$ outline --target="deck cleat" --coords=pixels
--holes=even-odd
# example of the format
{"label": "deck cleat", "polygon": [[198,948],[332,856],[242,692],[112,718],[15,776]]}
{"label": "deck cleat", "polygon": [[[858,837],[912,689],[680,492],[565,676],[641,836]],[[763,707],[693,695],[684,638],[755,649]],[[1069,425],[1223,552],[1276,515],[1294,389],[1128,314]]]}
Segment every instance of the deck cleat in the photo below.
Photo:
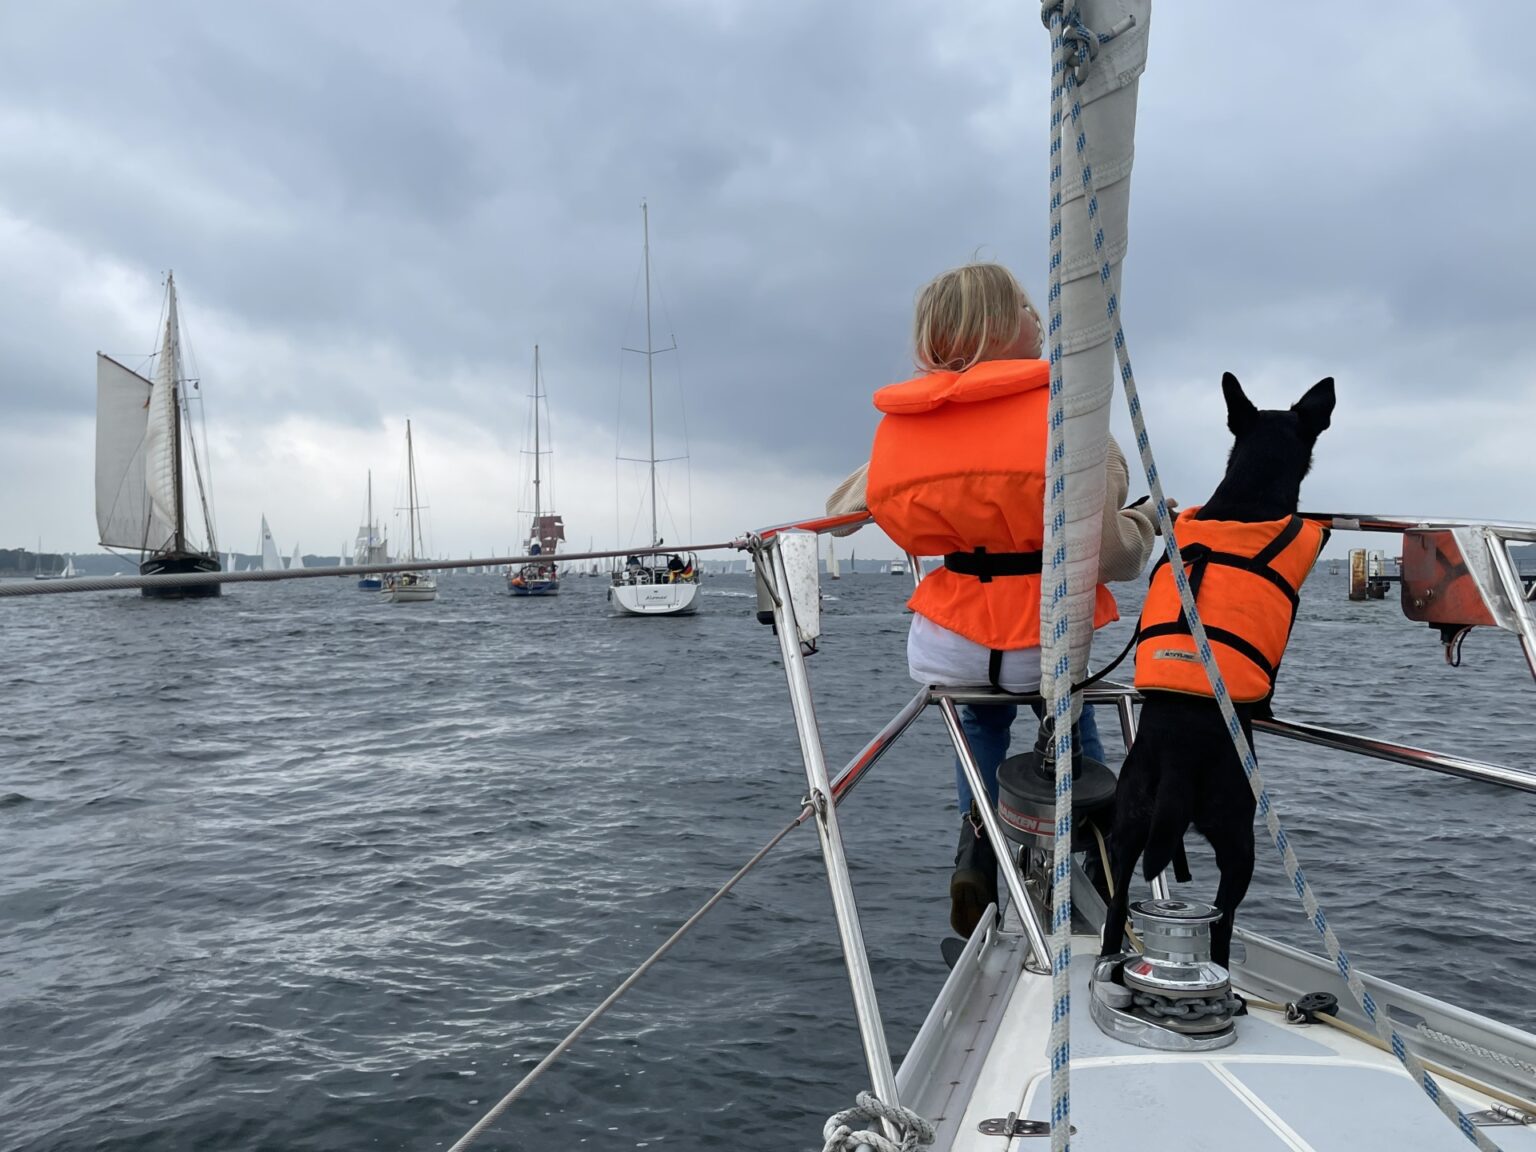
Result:
{"label": "deck cleat", "polygon": [[1130,907],[1134,928],[1142,938],[1143,950],[1099,959],[1090,982],[1090,1010],[1095,1021],[1108,1036],[1142,1047],[1174,1051],[1198,1051],[1224,1047],[1237,1039],[1233,1019],[1241,1005],[1231,992],[1229,971],[1210,960],[1210,927],[1221,915],[1210,905],[1177,899],[1141,900]]}

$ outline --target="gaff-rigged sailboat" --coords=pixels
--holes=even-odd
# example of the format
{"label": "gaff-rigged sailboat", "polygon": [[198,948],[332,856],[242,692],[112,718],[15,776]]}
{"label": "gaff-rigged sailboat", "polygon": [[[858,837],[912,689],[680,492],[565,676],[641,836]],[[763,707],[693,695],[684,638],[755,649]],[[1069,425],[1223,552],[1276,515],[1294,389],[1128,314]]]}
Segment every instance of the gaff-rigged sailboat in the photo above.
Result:
{"label": "gaff-rigged sailboat", "polygon": [[[365,521],[358,531],[354,551],[354,560],[357,565],[375,565],[389,563],[387,536],[381,532],[379,523],[375,519],[373,511],[371,477],[371,468],[368,473]],[[367,591],[380,591],[383,587],[383,577],[378,574],[362,574],[357,581],[357,589]]]}
{"label": "gaff-rigged sailboat", "polygon": [[[698,611],[700,568],[693,554],[651,554],[631,556],[622,567],[613,572],[607,598],[622,614],[642,616],[689,615]],[[653,549],[662,545],[658,524],[656,448],[653,357],[676,347],[655,350],[652,338],[648,225],[648,206],[642,202],[646,327],[645,350],[629,349],[645,356],[647,373],[649,456],[637,462],[647,463],[649,470],[650,541]]]}
{"label": "gaff-rigged sailboat", "polygon": [[[426,557],[420,527],[420,506],[417,489],[414,465],[414,453],[410,421],[407,419],[406,434],[407,460],[406,506],[407,518],[407,560],[413,562]],[[415,602],[436,600],[438,593],[436,578],[429,572],[408,571],[389,575],[385,580],[384,594],[390,602]]]}
{"label": "gaff-rigged sailboat", "polygon": [[[104,354],[97,354],[96,508],[100,541],[105,547],[139,552],[141,575],[184,574],[221,571],[207,488],[191,426],[188,386],[197,391],[200,383],[183,375],[176,290],[173,277],[168,273],[166,322],[152,378],[146,378]],[[221,585],[211,583],[170,588],[143,588],[143,595],[155,598],[199,598],[220,596]],[[194,534],[186,513],[188,460],[194,482],[201,535]]]}
{"label": "gaff-rigged sailboat", "polygon": [[527,553],[541,558],[508,572],[508,591],[515,596],[549,596],[559,593],[559,571],[554,559],[559,544],[565,541],[563,518],[551,509],[546,510],[542,502],[542,457],[551,451],[543,447],[541,436],[541,378],[539,348],[536,344],[534,351],[534,392],[532,396],[532,449],[530,453],[533,461],[531,527]]}

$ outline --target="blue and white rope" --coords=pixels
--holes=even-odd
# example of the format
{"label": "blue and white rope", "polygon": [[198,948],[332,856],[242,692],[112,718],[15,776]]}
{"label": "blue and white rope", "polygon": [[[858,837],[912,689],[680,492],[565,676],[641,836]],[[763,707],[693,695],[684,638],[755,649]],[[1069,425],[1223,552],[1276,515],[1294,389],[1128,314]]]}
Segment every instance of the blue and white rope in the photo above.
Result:
{"label": "blue and white rope", "polygon": [[1061,159],[1067,52],[1061,3],[1047,9],[1052,41],[1052,105],[1050,158],[1050,269],[1048,298],[1050,362],[1045,550],[1049,559],[1042,587],[1042,665],[1051,669],[1053,696],[1051,710],[1055,748],[1055,829],[1051,877],[1052,1024],[1049,1041],[1051,1076],[1051,1152],[1066,1152],[1070,1147],[1070,1029],[1071,1007],[1070,984],[1072,904],[1070,876],[1072,832],[1072,710],[1066,542],[1062,284],[1063,254]]}
{"label": "blue and white rope", "polygon": [[[1100,282],[1104,292],[1107,318],[1115,324],[1114,346],[1139,451],[1148,482],[1174,580],[1197,649],[1267,829],[1307,915],[1355,999],[1377,1033],[1416,1082],[1468,1140],[1486,1152],[1500,1152],[1456,1104],[1409,1049],[1365,987],[1328,922],[1281,825],[1211,649],[1183,565],[1152,452],[1130,362],[1098,216],[1097,196],[1076,92],[1076,76],[1096,55],[1089,44],[1105,42],[1083,27],[1074,2],[1064,15],[1061,1],[1046,4],[1053,40],[1051,323],[1056,342],[1052,347],[1052,452],[1059,440],[1058,421],[1060,289],[1060,150],[1063,100],[1068,104],[1095,251],[1100,257]],[[1065,1088],[1057,1098],[1055,1063],[1058,1053],[1070,1054],[1065,1044],[1058,1050],[1053,1015],[1053,1152],[1066,1146],[1065,1138],[1057,1143],[1055,1101],[1059,1099],[1066,1116]],[[1062,744],[1070,750],[1070,735],[1058,742],[1058,798],[1061,794]],[[1059,861],[1063,822],[1058,818],[1057,841]],[[1065,761],[1070,796],[1070,756]],[[1062,33],[1063,26],[1075,29],[1069,37]],[[1070,812],[1064,826],[1070,830]]]}

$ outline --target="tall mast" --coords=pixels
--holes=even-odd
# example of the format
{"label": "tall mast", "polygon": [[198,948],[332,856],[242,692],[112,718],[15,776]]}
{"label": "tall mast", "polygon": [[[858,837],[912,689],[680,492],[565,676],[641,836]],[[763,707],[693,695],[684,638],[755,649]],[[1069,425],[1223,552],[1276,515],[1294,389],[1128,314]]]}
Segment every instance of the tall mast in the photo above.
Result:
{"label": "tall mast", "polygon": [[163,355],[170,357],[169,384],[172,391],[173,433],[172,437],[175,520],[174,552],[185,553],[185,530],[183,508],[183,486],[181,444],[181,409],[178,316],[173,274],[167,273],[167,284],[169,301]]}
{"label": "tall mast", "polygon": [[373,563],[373,551],[375,544],[375,526],[372,513],[371,467],[367,474],[367,538],[365,563]]}
{"label": "tall mast", "polygon": [[540,494],[541,475],[540,471],[539,400],[539,371],[540,367],[539,346],[535,344],[535,380],[534,407],[535,469],[533,481],[534,507],[534,531],[536,539],[540,528],[539,521],[541,509]]}
{"label": "tall mast", "polygon": [[416,560],[416,487],[414,473],[414,462],[410,422],[408,418],[407,425],[408,472],[408,504],[409,560]]}
{"label": "tall mast", "polygon": [[644,262],[646,313],[646,341],[649,441],[649,458],[651,505],[651,543],[653,547],[658,541],[655,440],[654,411],[653,360],[649,257],[648,226],[648,204],[642,200],[644,247]]}

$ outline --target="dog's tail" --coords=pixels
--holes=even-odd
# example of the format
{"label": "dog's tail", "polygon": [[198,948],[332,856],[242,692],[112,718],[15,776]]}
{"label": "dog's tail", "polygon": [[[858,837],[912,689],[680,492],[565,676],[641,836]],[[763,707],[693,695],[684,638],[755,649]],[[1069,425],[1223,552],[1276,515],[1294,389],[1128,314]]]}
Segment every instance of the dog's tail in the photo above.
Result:
{"label": "dog's tail", "polygon": [[1183,837],[1191,822],[1190,799],[1186,789],[1178,787],[1179,773],[1164,771],[1161,775],[1161,786],[1157,793],[1143,857],[1144,880],[1150,881],[1172,864],[1176,864],[1176,876],[1182,883],[1189,880],[1188,866],[1183,847]]}

